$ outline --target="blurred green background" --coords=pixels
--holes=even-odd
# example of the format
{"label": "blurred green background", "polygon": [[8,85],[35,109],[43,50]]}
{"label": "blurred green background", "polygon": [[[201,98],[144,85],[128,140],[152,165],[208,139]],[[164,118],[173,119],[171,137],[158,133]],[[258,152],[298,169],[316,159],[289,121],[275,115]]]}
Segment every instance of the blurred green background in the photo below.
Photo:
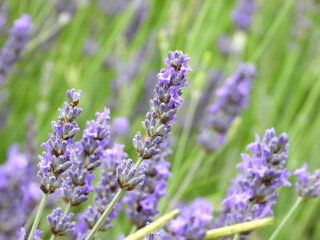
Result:
{"label": "blurred green background", "polygon": [[[184,124],[190,117],[190,105],[201,96],[208,85],[210,70],[222,71],[225,77],[230,76],[240,61],[256,63],[258,75],[254,81],[249,106],[243,113],[231,130],[229,142],[215,158],[208,158],[196,173],[193,183],[183,194],[182,199],[191,200],[201,195],[214,204],[216,212],[231,180],[237,172],[235,164],[241,161],[240,153],[245,151],[246,145],[254,140],[254,132],[262,136],[266,128],[275,127],[278,133],[287,132],[290,138],[288,169],[292,171],[307,161],[311,170],[320,167],[319,149],[320,103],[320,59],[319,55],[320,23],[319,5],[316,1],[272,0],[256,1],[259,7],[253,16],[251,29],[241,35],[234,29],[230,16],[236,1],[211,0],[203,1],[192,0],[132,1],[57,1],[30,0],[20,1],[10,0],[0,3],[7,8],[8,17],[7,24],[12,27],[13,21],[24,13],[29,13],[34,26],[31,37],[21,60],[7,78],[8,99],[5,104],[10,108],[6,122],[0,132],[0,151],[1,161],[5,161],[7,148],[15,141],[23,145],[27,128],[26,119],[29,114],[34,114],[39,145],[47,139],[47,135],[51,130],[50,123],[57,118],[57,110],[65,99],[65,91],[71,88],[83,90],[83,98],[80,105],[84,111],[78,122],[81,129],[85,129],[85,121],[93,119],[95,111],[102,111],[104,106],[111,107],[111,118],[123,116],[130,118],[130,134],[120,142],[125,144],[130,158],[136,158],[131,140],[137,130],[142,130],[141,123],[149,103],[143,97],[152,95],[153,85],[157,80],[156,75],[164,66],[163,61],[168,51],[179,49],[191,57],[190,64],[193,69],[189,76],[190,87],[184,89],[185,102],[173,131],[173,154],[169,161],[173,162],[173,169],[188,169],[198,152],[195,140],[200,122],[191,125],[190,133],[183,147],[181,166],[174,165],[175,151],[186,128]],[[320,239],[320,198],[302,205],[280,234],[279,239]],[[249,239],[267,239],[297,198],[293,187],[280,190],[279,202],[275,207],[275,225],[255,232]],[[224,57],[218,52],[217,39],[222,34],[241,37],[243,48],[237,56]],[[301,2],[313,6],[303,13],[310,24],[300,27],[297,15],[301,9]],[[125,225],[121,218],[115,221],[115,232]],[[170,182],[172,188],[179,185],[179,176]],[[6,41],[7,36],[1,31],[0,46]],[[139,10],[139,4],[143,4],[143,8]]]}

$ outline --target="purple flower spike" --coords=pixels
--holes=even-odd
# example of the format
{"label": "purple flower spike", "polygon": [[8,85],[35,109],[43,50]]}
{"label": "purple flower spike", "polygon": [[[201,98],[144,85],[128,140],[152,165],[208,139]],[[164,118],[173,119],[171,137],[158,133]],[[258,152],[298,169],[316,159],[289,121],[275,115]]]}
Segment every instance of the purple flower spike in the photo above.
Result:
{"label": "purple flower spike", "polygon": [[172,125],[177,119],[176,113],[178,108],[183,101],[182,96],[182,87],[189,85],[185,76],[192,70],[188,65],[189,57],[181,52],[183,51],[174,51],[176,52],[169,51],[168,56],[164,61],[167,64],[166,69],[162,69],[158,75],[158,82],[154,90],[155,98],[150,101],[150,111],[146,115],[145,121],[141,123],[147,134],[143,137],[139,131],[133,139],[133,144],[139,156],[144,159],[149,159],[159,154],[161,151],[163,140],[163,136],[169,134],[172,128]]}
{"label": "purple flower spike", "polygon": [[71,156],[72,154],[72,144],[74,136],[80,131],[75,121],[75,119],[79,117],[83,109],[77,107],[79,100],[81,97],[81,91],[77,92],[73,89],[67,92],[67,97],[68,101],[64,102],[62,109],[58,108],[59,116],[58,121],[52,121],[51,128],[52,126],[53,133],[49,134],[49,140],[40,146],[46,149],[39,157],[40,161],[38,165],[39,169],[37,176],[37,179],[41,189],[45,193],[51,194],[61,187],[63,179],[59,176],[72,166]]}
{"label": "purple flower spike", "polygon": [[209,113],[207,117],[204,121],[197,139],[198,143],[205,149],[208,151],[217,151],[226,141],[226,134],[236,117],[240,115],[242,109],[247,108],[251,87],[251,83],[256,74],[255,65],[242,63],[238,67],[235,73],[227,79],[225,85],[216,91],[217,98],[219,99],[209,107]]}
{"label": "purple flower spike", "polygon": [[61,208],[58,208],[53,210],[52,214],[48,215],[47,217],[47,221],[50,227],[50,229],[53,235],[59,236],[63,236],[67,234],[68,232],[72,232],[75,226],[75,222],[70,222],[74,215],[73,214],[69,214],[68,216],[63,214]]}
{"label": "purple flower spike", "polygon": [[25,14],[15,21],[13,26],[10,30],[10,36],[1,50],[0,59],[0,87],[4,86],[5,80],[7,75],[13,67],[15,63],[19,60],[27,42],[29,38],[29,31],[32,27],[32,24],[30,20],[30,15]]}
{"label": "purple flower spike", "polygon": [[[107,145],[110,143],[110,132],[108,123],[110,119],[110,111],[106,107],[102,113],[97,112],[96,114],[97,120],[88,121],[87,126],[83,133],[82,139],[74,144],[73,154],[72,155],[73,164],[71,168],[68,172],[68,177],[64,181],[62,187],[62,193],[64,201],[71,204],[71,206],[78,206],[89,198],[89,193],[93,191],[92,181],[94,177],[93,170],[100,166],[105,157]],[[81,92],[78,93],[74,92],[70,92],[68,98],[69,102],[78,102],[81,96]]]}
{"label": "purple flower spike", "polygon": [[[91,229],[99,218],[115,195],[119,188],[119,185],[115,176],[117,167],[121,164],[122,160],[127,157],[127,153],[123,151],[125,145],[114,143],[112,148],[104,151],[103,157],[102,168],[102,172],[101,177],[99,183],[95,187],[94,203],[94,207],[90,206],[88,208],[82,216],[83,219],[86,226],[85,229],[81,229],[84,233],[87,229]],[[121,210],[121,198],[113,210],[103,224],[99,231],[104,231],[113,227],[111,220],[117,217],[117,211]],[[78,228],[79,223],[76,227]]]}
{"label": "purple flower spike", "polygon": [[315,170],[312,176],[307,170],[307,166],[308,167],[307,163],[304,163],[302,167],[302,168],[296,170],[293,174],[297,176],[298,177],[298,181],[295,185],[296,190],[298,194],[303,200],[307,200],[311,198],[315,198],[319,196],[320,192],[320,169]]}
{"label": "purple flower spike", "polygon": [[117,168],[116,172],[117,180],[119,184],[120,188],[123,188],[129,191],[133,190],[140,185],[143,185],[145,177],[146,172],[146,168],[143,168],[138,171],[137,170],[133,163],[131,159],[127,159],[129,160],[123,160],[122,162]]}
{"label": "purple flower spike", "polygon": [[199,198],[192,202],[190,206],[183,206],[180,210],[180,214],[174,219],[169,221],[166,226],[166,230],[167,230],[162,239],[174,240],[175,239],[201,239],[206,236],[206,232],[209,228],[209,225],[213,218],[213,206],[209,203],[203,199]]}
{"label": "purple flower spike", "polygon": [[17,239],[17,229],[24,225],[35,207],[37,206],[38,202],[41,197],[42,193],[36,182],[33,159],[26,155],[20,152],[20,145],[14,144],[7,150],[7,157],[6,162],[0,165],[0,235],[0,239]]}
{"label": "purple flower spike", "polygon": [[275,129],[271,128],[266,130],[262,142],[258,135],[256,135],[256,141],[247,146],[247,150],[251,150],[252,156],[248,154],[241,154],[242,162],[236,166],[241,172],[232,182],[232,187],[229,188],[226,198],[221,201],[223,208],[215,222],[214,227],[219,227],[266,217],[273,214],[271,206],[277,203],[275,200],[278,196],[276,190],[281,186],[291,186],[291,184],[287,179],[291,174],[284,168],[288,155],[288,137],[286,133],[283,133],[277,137]]}
{"label": "purple flower spike", "polygon": [[234,24],[235,28],[246,31],[250,26],[252,21],[252,16],[255,12],[257,8],[257,4],[256,4],[255,0],[238,0],[236,4],[236,6],[234,10],[231,14],[232,20]]}
{"label": "purple flower spike", "polygon": [[124,198],[124,201],[130,206],[126,211],[126,216],[130,219],[131,224],[135,225],[138,229],[144,227],[147,222],[152,222],[159,211],[158,208],[158,203],[160,199],[166,196],[166,189],[168,185],[167,179],[171,177],[170,168],[171,164],[164,159],[168,158],[171,154],[171,151],[167,148],[169,144],[165,142],[166,149],[162,149],[161,153],[148,161],[144,161],[141,165],[141,167],[145,168],[147,171],[143,186],[139,187],[137,191],[133,191],[129,192],[127,197]]}

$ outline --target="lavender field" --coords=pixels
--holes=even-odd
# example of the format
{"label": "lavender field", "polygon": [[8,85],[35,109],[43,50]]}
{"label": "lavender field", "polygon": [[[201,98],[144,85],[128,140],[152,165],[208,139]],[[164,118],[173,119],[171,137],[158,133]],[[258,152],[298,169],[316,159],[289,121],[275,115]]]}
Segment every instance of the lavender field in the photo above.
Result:
{"label": "lavender field", "polygon": [[1,0],[0,8],[0,240],[99,240],[208,240],[212,239],[235,240],[313,240],[320,239],[320,110],[320,8],[318,0],[179,0],[175,1],[135,0]]}

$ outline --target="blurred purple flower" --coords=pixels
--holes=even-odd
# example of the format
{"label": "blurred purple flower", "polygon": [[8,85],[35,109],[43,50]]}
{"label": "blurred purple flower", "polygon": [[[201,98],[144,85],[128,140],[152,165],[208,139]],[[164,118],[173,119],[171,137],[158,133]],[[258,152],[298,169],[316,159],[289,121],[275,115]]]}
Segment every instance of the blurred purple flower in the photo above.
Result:
{"label": "blurred purple flower", "polygon": [[312,176],[307,170],[308,164],[304,163],[302,167],[302,168],[296,170],[293,174],[297,176],[298,177],[298,181],[295,185],[296,190],[298,194],[303,200],[307,200],[311,198],[315,198],[319,196],[320,192],[320,169],[315,170]]}
{"label": "blurred purple flower", "polygon": [[238,67],[235,73],[227,79],[225,85],[217,90],[216,94],[218,98],[208,109],[208,114],[200,128],[200,132],[197,138],[198,143],[205,149],[208,151],[217,151],[226,141],[226,134],[236,117],[240,115],[242,109],[247,108],[252,81],[255,76],[256,72],[254,65],[242,63]]}
{"label": "blurred purple flower", "polygon": [[200,197],[192,202],[190,206],[182,206],[180,210],[180,214],[175,218],[171,220],[165,225],[166,233],[162,233],[164,238],[163,239],[173,240],[174,239],[184,240],[191,239],[202,239],[206,235],[206,231],[209,230],[209,225],[213,218],[213,206],[205,200]]}
{"label": "blurred purple flower", "polygon": [[236,6],[234,10],[233,10],[231,14],[232,20],[234,24],[235,28],[246,31],[250,26],[252,22],[252,16],[255,12],[257,8],[257,4],[256,4],[255,0],[237,0]]}
{"label": "blurred purple flower", "polygon": [[25,14],[15,21],[13,26],[10,30],[10,36],[1,50],[0,59],[0,87],[4,86],[7,75],[13,67],[14,65],[21,57],[22,52],[29,38],[29,31],[32,27],[32,24],[30,20],[30,15]]}

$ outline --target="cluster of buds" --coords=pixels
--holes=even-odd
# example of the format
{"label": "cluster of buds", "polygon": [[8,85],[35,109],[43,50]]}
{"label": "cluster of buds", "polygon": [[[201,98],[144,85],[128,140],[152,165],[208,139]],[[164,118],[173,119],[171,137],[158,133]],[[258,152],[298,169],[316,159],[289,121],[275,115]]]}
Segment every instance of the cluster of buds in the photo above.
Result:
{"label": "cluster of buds", "polygon": [[181,96],[183,92],[181,88],[188,85],[186,76],[191,70],[190,66],[187,64],[190,58],[182,53],[182,51],[174,51],[176,52],[169,51],[168,56],[165,60],[166,65],[166,69],[162,69],[158,75],[158,82],[154,90],[155,96],[154,98],[150,100],[150,111],[146,115],[145,121],[141,123],[147,134],[143,137],[139,131],[133,139],[133,144],[139,156],[143,159],[149,159],[159,154],[161,150],[163,141],[163,137],[171,132],[172,125],[177,118],[176,113],[178,108],[183,101]]}
{"label": "cluster of buds", "polygon": [[62,185],[63,179],[59,176],[71,167],[72,163],[71,159],[73,138],[79,131],[78,124],[74,121],[80,116],[82,109],[77,107],[77,106],[82,95],[81,91],[77,92],[73,89],[67,92],[67,97],[68,101],[63,103],[62,109],[58,109],[59,114],[58,121],[52,121],[52,125],[53,133],[49,134],[49,140],[40,146],[46,149],[39,157],[40,162],[38,163],[39,170],[37,175],[37,179],[41,189],[45,193],[50,194],[55,192]]}

